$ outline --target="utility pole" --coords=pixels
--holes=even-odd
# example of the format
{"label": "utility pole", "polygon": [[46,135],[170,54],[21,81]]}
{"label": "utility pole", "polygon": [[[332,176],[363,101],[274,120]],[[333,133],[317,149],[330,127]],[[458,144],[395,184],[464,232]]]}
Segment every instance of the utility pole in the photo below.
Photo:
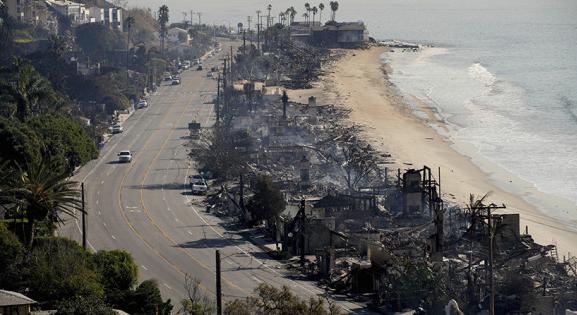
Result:
{"label": "utility pole", "polygon": [[255,13],[257,13],[257,52],[258,50],[260,54],[260,35],[261,19],[260,15],[261,11],[259,10]]}
{"label": "utility pole", "polygon": [[86,250],[87,246],[86,222],[86,218],[85,199],[85,195],[84,184],[82,181],[81,186],[81,192],[82,212],[82,245],[85,250]]}
{"label": "utility pole", "polygon": [[234,83],[233,70],[233,46],[230,46],[230,81],[232,85]]}
{"label": "utility pole", "polygon": [[221,262],[220,251],[216,249],[216,297],[217,311],[217,315],[222,315],[222,298],[221,277]]}
{"label": "utility pole", "polygon": [[[222,81],[223,79],[223,109],[225,116],[228,112],[228,106],[227,87],[227,82],[226,78],[227,74],[227,58],[225,58],[223,59],[224,63],[223,74]],[[225,118],[226,120],[226,115]]]}
{"label": "utility pole", "polygon": [[193,19],[194,18],[194,14],[193,10],[190,10],[190,18],[191,28],[194,24]]}
{"label": "utility pole", "polygon": [[240,175],[240,181],[239,185],[240,189],[239,194],[240,195],[239,206],[240,207],[242,212],[244,213],[244,184],[243,175]]}
{"label": "utility pole", "polygon": [[499,209],[504,209],[507,207],[504,205],[498,206],[493,203],[487,206],[480,204],[479,209],[487,209],[487,219],[489,248],[488,266],[489,272],[489,289],[490,293],[489,310],[489,315],[495,315],[495,297],[494,274],[494,252],[493,241],[495,235],[493,225],[492,210]]}
{"label": "utility pole", "polygon": [[243,52],[245,56],[247,54],[246,49],[246,32],[247,31],[243,30]]}
{"label": "utility pole", "polygon": [[201,20],[202,12],[197,12],[198,18],[198,25],[201,25]]}
{"label": "utility pole", "polygon": [[491,206],[487,207],[488,217],[489,242],[489,288],[490,292],[489,313],[491,315],[495,315],[495,294],[494,281],[493,258],[493,236],[494,238],[493,232],[492,221]]}
{"label": "utility pole", "polygon": [[220,119],[220,87],[221,77],[219,72],[217,82],[217,90],[216,109],[216,125],[218,126]]}
{"label": "utility pole", "polygon": [[304,198],[301,202],[299,211],[301,224],[300,234],[301,232],[300,243],[300,261],[301,267],[305,267],[305,228],[306,223],[305,206],[305,201]]}

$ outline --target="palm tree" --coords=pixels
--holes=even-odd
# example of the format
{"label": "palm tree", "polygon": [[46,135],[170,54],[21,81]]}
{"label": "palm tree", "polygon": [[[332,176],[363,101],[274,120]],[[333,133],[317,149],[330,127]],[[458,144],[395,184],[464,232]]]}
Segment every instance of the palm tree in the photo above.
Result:
{"label": "palm tree", "polygon": [[330,7],[332,12],[331,15],[331,20],[335,22],[336,14],[337,9],[338,11],[339,5],[338,1],[330,1]]}
{"label": "palm tree", "polygon": [[25,235],[28,246],[32,246],[35,236],[36,224],[45,220],[52,220],[48,223],[51,225],[55,222],[62,222],[61,214],[66,214],[75,217],[76,210],[81,211],[81,202],[79,198],[80,192],[77,183],[72,181],[67,180],[68,173],[60,168],[56,167],[48,160],[45,159],[39,162],[31,162],[27,164],[25,168],[18,167],[17,171],[18,175],[15,179],[10,190],[13,204],[17,207],[23,209],[23,213],[27,221]]}
{"label": "palm tree", "polygon": [[295,18],[297,14],[297,12],[294,7],[290,6],[292,7],[289,8],[291,12],[290,11],[290,16],[291,24],[293,23]]}
{"label": "palm tree", "polygon": [[303,13],[302,17],[306,20],[304,21],[308,21],[309,16],[307,12]]}
{"label": "palm tree", "polygon": [[38,101],[51,95],[51,93],[48,82],[38,74],[30,63],[23,61],[22,59],[16,58],[14,63],[17,73],[15,78],[10,82],[4,82],[0,83],[0,94],[8,95],[16,105],[16,110],[9,116],[13,117],[16,116],[19,120],[23,121],[31,115],[34,111],[38,111],[39,109]]}
{"label": "palm tree", "polygon": [[315,17],[318,12],[318,10],[316,6],[311,9],[311,10],[313,14],[313,17],[312,22],[314,26],[315,18]]}
{"label": "palm tree", "polygon": [[309,2],[305,3],[305,5],[304,5],[307,12],[306,18],[306,22],[310,21],[308,20],[310,16],[310,12],[311,8],[309,3],[307,3]]}
{"label": "palm tree", "polygon": [[320,13],[319,17],[319,21],[322,25],[322,13],[325,7],[323,3],[320,3],[318,7],[319,7]]}
{"label": "palm tree", "polygon": [[159,9],[158,20],[160,27],[161,49],[161,54],[164,55],[165,42],[165,38],[167,34],[167,24],[169,20],[169,10],[167,6],[166,5],[162,5]]}
{"label": "palm tree", "polygon": [[272,5],[270,3],[267,7],[268,14],[267,19],[267,28],[270,27],[271,16],[270,15],[272,9]]}

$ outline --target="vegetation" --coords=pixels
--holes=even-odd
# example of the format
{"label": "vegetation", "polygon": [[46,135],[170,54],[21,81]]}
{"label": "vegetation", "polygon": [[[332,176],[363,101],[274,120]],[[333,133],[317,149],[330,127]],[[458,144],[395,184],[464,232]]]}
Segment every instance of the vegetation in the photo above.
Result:
{"label": "vegetation", "polygon": [[60,303],[57,306],[57,315],[115,315],[117,314],[111,307],[106,304],[100,299],[92,297],[86,297],[78,296]]}
{"label": "vegetation", "polygon": [[158,14],[158,22],[160,27],[159,30],[161,41],[161,45],[160,47],[161,53],[164,57],[165,47],[165,42],[166,36],[168,31],[167,24],[169,20],[169,10],[167,6],[166,5],[162,5],[159,9]]}
{"label": "vegetation", "polygon": [[91,58],[93,62],[99,61],[103,61],[107,59],[107,53],[116,49],[125,49],[124,40],[122,36],[119,32],[111,30],[103,24],[97,23],[88,23],[78,26],[76,29],[76,41],[82,50],[84,54]]}
{"label": "vegetation", "polygon": [[255,290],[255,296],[251,296],[244,299],[237,299],[226,303],[223,313],[227,315],[308,315],[336,315],[341,314],[340,309],[335,305],[320,298],[311,298],[308,300],[303,300],[296,296],[286,287],[279,289],[267,284],[261,283]]}
{"label": "vegetation", "polygon": [[181,301],[181,310],[184,314],[197,315],[206,315],[213,314],[215,310],[214,302],[201,292],[200,287],[200,281],[192,277],[188,273],[185,276],[185,289],[187,293],[187,298]]}
{"label": "vegetation", "polygon": [[104,251],[100,250],[94,256],[94,261],[96,269],[102,277],[102,282],[106,299],[112,305],[116,307],[122,307],[123,302],[126,300],[130,291],[137,283],[138,270],[136,265],[131,256],[128,252],[120,250]]}
{"label": "vegetation", "polygon": [[276,185],[274,185],[269,177],[259,176],[257,179],[255,186],[255,193],[248,203],[246,208],[249,210],[254,221],[267,220],[276,217],[283,212],[286,206],[286,203],[280,190]]}
{"label": "vegetation", "polygon": [[247,136],[245,132],[232,132],[227,128],[223,126],[216,128],[208,134],[203,135],[201,140],[191,153],[199,162],[202,168],[206,171],[212,172],[214,175],[226,180],[236,178],[241,174],[246,167],[246,152],[240,148],[247,144],[246,138]]}
{"label": "vegetation", "polygon": [[38,238],[31,247],[26,248],[18,239],[15,234],[8,230],[4,224],[0,223],[0,259],[3,269],[0,273],[0,288],[22,292],[26,291],[26,295],[38,301],[43,308],[56,308],[59,314],[110,314],[112,307],[118,308],[134,314],[169,314],[171,309],[170,300],[163,302],[156,282],[151,280],[145,281],[135,288],[137,277],[137,267],[129,253],[117,250],[109,251],[100,251],[95,254],[85,251],[74,241],[62,238],[50,237]]}

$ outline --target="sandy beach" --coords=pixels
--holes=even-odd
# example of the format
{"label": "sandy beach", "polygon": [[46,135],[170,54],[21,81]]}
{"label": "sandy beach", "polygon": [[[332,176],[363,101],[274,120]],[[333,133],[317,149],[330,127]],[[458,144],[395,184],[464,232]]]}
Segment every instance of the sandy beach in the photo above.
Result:
{"label": "sandy beach", "polygon": [[[308,95],[316,95],[318,104],[334,104],[351,109],[350,119],[366,128],[366,136],[377,149],[391,154],[395,162],[390,168],[421,168],[424,164],[436,171],[440,166],[442,180],[443,198],[451,202],[456,202],[462,205],[468,203],[470,194],[481,195],[492,192],[487,201],[506,205],[507,209],[499,213],[520,213],[522,231],[527,226],[534,239],[541,244],[557,244],[560,257],[568,253],[577,253],[577,234],[561,222],[546,215],[546,209],[541,209],[521,197],[535,197],[540,193],[517,178],[512,177],[506,182],[498,182],[497,178],[508,177],[504,170],[487,167],[479,168],[482,161],[472,160],[458,151],[471,149],[464,147],[456,148],[456,144],[441,135],[429,125],[432,123],[443,128],[442,122],[436,121],[436,117],[427,105],[420,103],[419,110],[425,113],[424,118],[417,118],[405,104],[395,88],[387,79],[387,73],[392,69],[386,69],[381,60],[381,55],[388,50],[384,47],[374,47],[367,50],[348,51],[343,58],[331,65],[324,65],[327,73],[312,89],[307,90],[289,91],[289,97],[294,101],[305,103]],[[517,186],[510,185],[513,181]]]}

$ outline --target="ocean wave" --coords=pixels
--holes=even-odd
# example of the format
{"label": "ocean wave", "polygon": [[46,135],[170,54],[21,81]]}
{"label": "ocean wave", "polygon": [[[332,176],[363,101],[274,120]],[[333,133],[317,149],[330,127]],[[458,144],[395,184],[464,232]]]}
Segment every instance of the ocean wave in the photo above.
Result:
{"label": "ocean wave", "polygon": [[468,72],[471,77],[479,81],[485,85],[485,86],[490,87],[494,85],[497,80],[495,76],[487,69],[479,63],[474,64],[468,68]]}

